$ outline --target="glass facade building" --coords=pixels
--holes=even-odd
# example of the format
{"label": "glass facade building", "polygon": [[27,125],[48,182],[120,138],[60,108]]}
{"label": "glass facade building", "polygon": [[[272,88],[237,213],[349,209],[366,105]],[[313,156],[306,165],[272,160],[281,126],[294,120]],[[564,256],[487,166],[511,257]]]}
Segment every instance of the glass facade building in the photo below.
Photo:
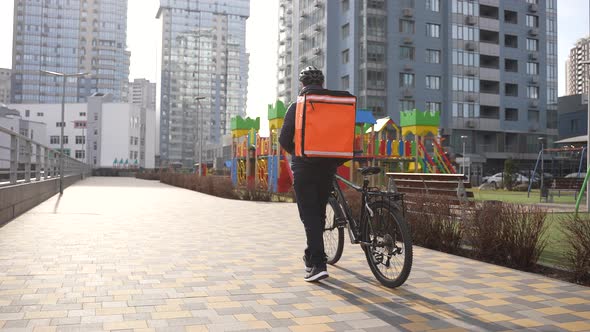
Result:
{"label": "glass facade building", "polygon": [[61,78],[41,74],[39,70],[45,70],[66,73],[88,72],[88,77],[68,80],[66,88],[66,102],[70,103],[86,101],[86,97],[96,92],[112,94],[115,101],[126,101],[130,59],[130,53],[126,50],[127,12],[127,0],[14,0],[13,63],[12,90],[11,97],[12,103],[61,103]]}
{"label": "glass facade building", "polygon": [[246,20],[249,16],[249,0],[234,0],[230,1],[212,0],[161,0],[157,16],[163,23],[162,50],[160,142],[160,156],[163,164],[181,163],[186,167],[193,167],[203,146],[203,161],[212,160],[216,157],[206,151],[214,151],[222,142],[222,136],[230,133],[230,118],[236,115],[245,115],[249,56],[246,52],[245,41]]}
{"label": "glass facade building", "polygon": [[298,71],[305,66],[314,65],[323,69],[326,76],[326,86],[331,89],[348,90],[357,95],[360,108],[372,110],[377,117],[390,116],[397,122],[401,111],[413,109],[441,111],[441,133],[454,152],[462,151],[462,136],[467,136],[465,152],[500,168],[506,158],[535,160],[540,147],[539,137],[549,146],[557,136],[557,15],[556,0],[501,1],[497,0],[398,0],[279,0],[278,97],[287,103],[295,100],[298,92]]}

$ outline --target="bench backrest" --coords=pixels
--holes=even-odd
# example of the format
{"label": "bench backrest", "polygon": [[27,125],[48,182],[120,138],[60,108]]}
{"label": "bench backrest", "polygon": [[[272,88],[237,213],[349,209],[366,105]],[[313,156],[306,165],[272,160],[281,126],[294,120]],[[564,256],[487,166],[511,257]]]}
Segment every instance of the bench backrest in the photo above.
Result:
{"label": "bench backrest", "polygon": [[584,178],[555,178],[553,180],[551,188],[554,189],[577,189],[577,190],[581,189],[582,183],[583,185]]}
{"label": "bench backrest", "polygon": [[471,184],[468,182],[463,174],[440,174],[418,173],[385,173],[389,178],[389,186],[392,191],[406,194],[408,196],[418,195],[423,196],[443,196],[450,199],[458,204],[468,201],[474,197],[473,192],[465,190],[471,188]]}

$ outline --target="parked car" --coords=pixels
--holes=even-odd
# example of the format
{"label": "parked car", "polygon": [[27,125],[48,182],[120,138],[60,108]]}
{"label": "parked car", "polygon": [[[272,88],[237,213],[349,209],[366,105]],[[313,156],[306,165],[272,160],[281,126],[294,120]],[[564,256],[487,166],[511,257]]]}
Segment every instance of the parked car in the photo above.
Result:
{"label": "parked car", "polygon": [[565,178],[585,178],[586,176],[586,172],[582,172],[578,174],[576,171],[575,173],[571,173],[565,176]]}
{"label": "parked car", "polygon": [[[482,179],[485,183],[489,183],[493,185],[494,185],[494,187],[498,188],[503,186],[503,173],[501,172],[495,174],[491,176],[483,177]],[[527,177],[517,173],[513,175],[513,179],[514,178],[513,182],[518,183],[527,183],[530,181]]]}

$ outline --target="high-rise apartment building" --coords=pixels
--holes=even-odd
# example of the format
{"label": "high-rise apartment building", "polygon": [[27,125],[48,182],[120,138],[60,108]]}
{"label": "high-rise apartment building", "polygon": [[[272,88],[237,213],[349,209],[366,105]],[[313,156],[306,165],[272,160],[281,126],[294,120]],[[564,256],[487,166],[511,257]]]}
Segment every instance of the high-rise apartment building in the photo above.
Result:
{"label": "high-rise apartment building", "polygon": [[570,54],[566,62],[566,95],[587,94],[588,92],[588,76],[589,78],[588,64],[584,64],[585,61],[590,61],[590,37],[578,39],[575,46],[570,50]]}
{"label": "high-rise apartment building", "polygon": [[180,162],[187,167],[192,167],[203,147],[203,161],[207,161],[211,156],[204,154],[208,150],[213,150],[222,143],[221,136],[230,133],[230,120],[234,115],[245,115],[249,56],[246,52],[245,43],[246,20],[249,16],[249,0],[161,0],[157,17],[162,19],[163,27],[161,89],[160,154],[163,164]]}
{"label": "high-rise apartment building", "polygon": [[[143,166],[145,164],[146,156],[155,156],[158,136],[156,135],[157,131],[156,124],[156,83],[150,83],[150,81],[145,79],[135,79],[134,81],[129,83],[129,91],[128,102],[139,106],[141,110],[139,120],[140,135],[139,139],[140,147],[140,161]],[[150,165],[154,163],[152,159]]]}
{"label": "high-rise apartment building", "polygon": [[359,108],[372,110],[378,116],[390,116],[398,122],[400,111],[413,109],[441,111],[442,135],[446,139],[445,144],[460,152],[462,145],[461,136],[467,136],[467,153],[487,158],[487,165],[500,165],[505,158],[531,159],[537,156],[540,136],[549,144],[557,134],[557,37],[556,0],[501,1],[497,0],[427,0],[423,1],[407,0],[394,1],[378,0],[355,1],[351,0],[328,1],[324,0],[279,0],[278,97],[284,101],[293,101],[298,91],[298,73],[304,66],[314,65],[324,70],[327,88],[348,90],[357,95]]}
{"label": "high-rise apartment building", "polygon": [[44,1],[14,0],[13,61],[12,92],[11,100],[15,103],[60,103],[62,93],[61,78],[42,74],[40,70],[45,70],[70,74],[86,72],[90,74],[86,77],[68,80],[66,88],[66,102],[84,102],[87,97],[97,92],[112,95],[116,101],[126,101],[130,59],[130,53],[126,50],[127,12],[127,0],[67,0]]}
{"label": "high-rise apartment building", "polygon": [[0,68],[0,104],[9,104],[10,102],[11,86],[11,71],[10,69]]}

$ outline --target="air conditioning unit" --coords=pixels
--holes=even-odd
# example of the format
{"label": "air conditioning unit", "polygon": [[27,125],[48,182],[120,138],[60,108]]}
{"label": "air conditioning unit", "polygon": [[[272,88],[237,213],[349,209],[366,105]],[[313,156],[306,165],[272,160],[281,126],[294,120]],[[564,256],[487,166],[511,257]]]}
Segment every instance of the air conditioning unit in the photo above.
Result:
{"label": "air conditioning unit", "polygon": [[465,44],[465,49],[468,50],[472,51],[476,49],[476,47],[475,42],[470,41],[466,43]]}
{"label": "air conditioning unit", "polygon": [[529,53],[529,60],[538,60],[539,56],[537,52],[533,52]]}
{"label": "air conditioning unit", "polygon": [[468,102],[474,102],[478,99],[477,98],[475,94],[469,94],[465,95],[465,100]]}
{"label": "air conditioning unit", "polygon": [[529,131],[534,132],[538,131],[540,126],[539,125],[538,123],[533,123],[529,124]]}
{"label": "air conditioning unit", "polygon": [[413,9],[411,8],[404,8],[402,11],[402,15],[405,17],[413,17],[414,13],[413,15]]}
{"label": "air conditioning unit", "polygon": [[403,43],[406,44],[413,44],[413,39],[410,37],[404,37],[403,39]]}
{"label": "air conditioning unit", "polygon": [[300,36],[300,40],[307,40],[307,38],[308,38],[306,34],[301,34]]}
{"label": "air conditioning unit", "polygon": [[531,30],[530,28],[528,32],[529,34],[529,35],[533,36],[537,36],[539,34],[539,30],[536,28],[531,28]]}
{"label": "air conditioning unit", "polygon": [[539,76],[535,75],[536,76],[531,76],[529,80],[530,83],[533,84],[538,84],[539,82]]}
{"label": "air conditioning unit", "polygon": [[319,8],[323,7],[323,1],[319,0],[315,0],[314,3],[314,7]]}
{"label": "air conditioning unit", "polygon": [[476,128],[476,122],[473,120],[466,120],[465,123],[465,127],[470,128]]}
{"label": "air conditioning unit", "polygon": [[322,49],[320,48],[314,48],[313,50],[313,54],[316,55],[320,55],[322,53]]}
{"label": "air conditioning unit", "polygon": [[538,10],[538,5],[536,4],[529,4],[528,8],[529,12],[536,13]]}
{"label": "air conditioning unit", "polygon": [[468,25],[473,25],[477,24],[477,21],[475,16],[473,16],[469,15],[471,16],[466,16],[465,19],[465,23]]}
{"label": "air conditioning unit", "polygon": [[407,88],[406,88],[404,89],[403,90],[403,95],[405,98],[409,98],[413,96],[413,91],[411,89]]}
{"label": "air conditioning unit", "polygon": [[464,73],[466,74],[464,75],[471,76],[476,76],[477,74],[477,73],[475,68],[468,68],[466,69],[465,69]]}
{"label": "air conditioning unit", "polygon": [[412,72],[413,70],[413,68],[411,64],[404,64],[404,68],[403,66],[404,71],[408,72]]}
{"label": "air conditioning unit", "polygon": [[323,31],[322,30],[322,26],[318,24],[317,23],[314,27],[314,31],[319,32]]}
{"label": "air conditioning unit", "polygon": [[530,100],[529,105],[529,107],[534,108],[538,108],[539,104],[538,100]]}

